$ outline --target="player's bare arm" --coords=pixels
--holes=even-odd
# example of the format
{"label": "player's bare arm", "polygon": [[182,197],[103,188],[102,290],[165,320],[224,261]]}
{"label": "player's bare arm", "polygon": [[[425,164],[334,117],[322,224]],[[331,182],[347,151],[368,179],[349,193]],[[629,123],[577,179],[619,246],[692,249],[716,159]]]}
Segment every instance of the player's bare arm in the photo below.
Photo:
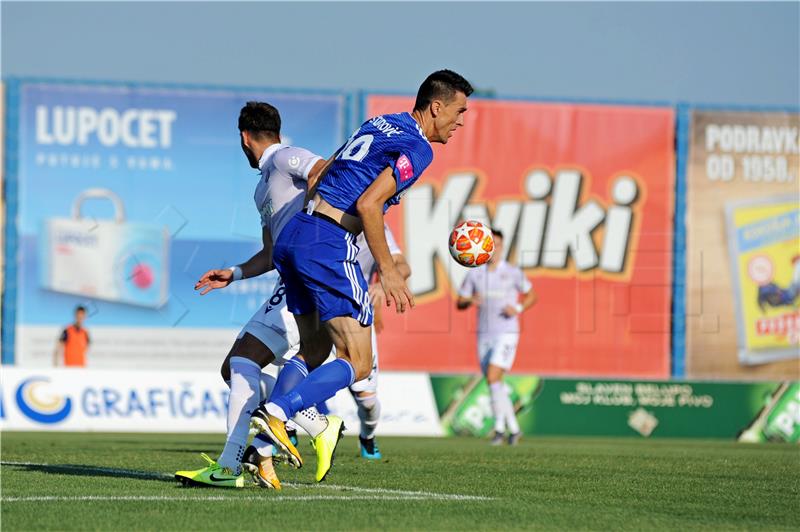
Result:
{"label": "player's bare arm", "polygon": [[456,306],[458,310],[464,310],[468,308],[473,305],[480,306],[480,299],[477,293],[470,297],[459,296],[456,302]]}
{"label": "player's bare arm", "polygon": [[[263,245],[262,249],[245,262],[231,269],[213,269],[208,271],[199,279],[194,288],[196,290],[202,290],[199,295],[204,295],[215,289],[221,289],[226,287],[235,280],[241,279],[245,278],[256,277],[274,269],[272,254],[273,244],[271,235],[268,228],[264,227],[262,230],[262,241]],[[237,279],[237,273],[234,268],[239,268],[240,275]]]}
{"label": "player's bare arm", "polygon": [[413,296],[405,283],[405,279],[397,267],[391,254],[385,237],[383,207],[386,201],[396,193],[396,184],[392,167],[386,167],[366,190],[357,201],[356,208],[360,218],[366,241],[375,260],[383,289],[386,296],[387,306],[393,302],[398,313],[403,313],[406,309],[414,306]]}
{"label": "player's bare arm", "polygon": [[511,317],[520,314],[537,303],[538,297],[535,291],[532,289],[523,295],[523,300],[517,305],[509,305],[503,309],[503,314],[507,317]]}
{"label": "player's bare arm", "polygon": [[316,192],[317,186],[321,179],[327,172],[335,160],[336,153],[327,160],[323,160],[321,159],[314,164],[308,175],[308,179],[307,190],[304,202],[304,204],[307,204],[309,200],[313,198]]}
{"label": "player's bare arm", "polygon": [[411,275],[411,270],[410,266],[405,258],[403,254],[394,254],[392,256],[395,266],[402,277],[406,281]]}
{"label": "player's bare arm", "polygon": [[57,367],[61,365],[61,360],[63,360],[64,347],[64,343],[65,343],[63,339],[59,339],[54,350],[53,355],[53,367]]}

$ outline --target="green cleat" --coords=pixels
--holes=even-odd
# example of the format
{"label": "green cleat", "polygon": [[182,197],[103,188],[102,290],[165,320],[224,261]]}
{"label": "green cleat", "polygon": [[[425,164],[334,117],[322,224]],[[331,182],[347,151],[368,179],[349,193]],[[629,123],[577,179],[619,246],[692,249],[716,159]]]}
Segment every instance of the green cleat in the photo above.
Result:
{"label": "green cleat", "polygon": [[335,451],[345,429],[342,419],[336,416],[327,415],[328,425],[324,431],[311,440],[311,445],[316,450],[317,462],[317,468],[315,477],[317,482],[321,482],[325,479],[333,464]]}
{"label": "green cleat", "polygon": [[241,472],[237,474],[228,468],[224,468],[205,454],[201,452],[201,456],[210,464],[204,468],[192,471],[177,471],[175,474],[175,479],[185,486],[210,486],[230,488],[242,488],[246,485],[244,476]]}

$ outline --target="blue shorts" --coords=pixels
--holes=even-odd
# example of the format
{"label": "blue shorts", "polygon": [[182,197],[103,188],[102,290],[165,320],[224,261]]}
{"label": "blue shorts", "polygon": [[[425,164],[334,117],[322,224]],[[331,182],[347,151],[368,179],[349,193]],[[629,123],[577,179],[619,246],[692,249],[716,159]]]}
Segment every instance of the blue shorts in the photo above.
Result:
{"label": "blue shorts", "polygon": [[318,309],[321,322],[340,316],[351,316],[365,326],[372,325],[373,311],[368,292],[368,287],[356,258],[359,249],[355,242],[356,236],[332,222],[309,215],[303,210],[292,217],[282,230],[273,249],[273,260],[286,286],[286,300],[288,310],[297,315],[308,314]]}

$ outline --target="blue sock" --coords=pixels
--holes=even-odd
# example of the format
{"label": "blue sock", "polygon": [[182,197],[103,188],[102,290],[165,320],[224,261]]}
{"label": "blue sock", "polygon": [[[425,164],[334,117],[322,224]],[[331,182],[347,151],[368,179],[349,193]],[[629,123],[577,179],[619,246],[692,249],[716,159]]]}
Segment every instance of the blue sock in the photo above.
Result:
{"label": "blue sock", "polygon": [[355,373],[350,363],[343,359],[336,359],[335,361],[325,364],[316,369],[289,393],[279,397],[269,400],[281,408],[290,420],[297,412],[323,402],[336,394],[338,390],[348,387],[354,382]]}
{"label": "blue sock", "polygon": [[305,379],[308,375],[308,371],[306,363],[302,360],[298,358],[292,358],[284,364],[279,373],[275,384],[269,398],[269,402],[288,393]]}

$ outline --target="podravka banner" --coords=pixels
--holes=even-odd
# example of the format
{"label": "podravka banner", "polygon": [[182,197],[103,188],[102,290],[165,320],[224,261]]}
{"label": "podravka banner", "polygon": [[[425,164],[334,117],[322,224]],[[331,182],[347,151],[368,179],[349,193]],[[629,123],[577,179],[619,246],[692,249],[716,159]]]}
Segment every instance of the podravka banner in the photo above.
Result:
{"label": "podravka banner", "polygon": [[[503,232],[505,260],[524,269],[539,299],[521,318],[521,332],[513,371],[558,375],[669,376],[669,354],[674,166],[674,112],[668,108],[472,100],[463,125],[445,145],[434,145],[434,162],[387,217],[412,269],[409,286],[417,304],[408,314],[396,315],[393,308],[384,312],[384,330],[379,336],[382,367],[397,369],[423,369],[437,371],[476,371],[476,310],[456,311],[455,298],[468,270],[452,261],[448,249],[448,235],[457,222],[474,218]],[[368,96],[365,109],[368,116],[412,110],[412,97]]]}
{"label": "podravka banner", "polygon": [[798,182],[800,175],[800,115],[792,113],[738,112],[697,110],[692,113],[687,174],[686,365],[688,378],[744,378],[797,379],[800,348],[800,190]]}

